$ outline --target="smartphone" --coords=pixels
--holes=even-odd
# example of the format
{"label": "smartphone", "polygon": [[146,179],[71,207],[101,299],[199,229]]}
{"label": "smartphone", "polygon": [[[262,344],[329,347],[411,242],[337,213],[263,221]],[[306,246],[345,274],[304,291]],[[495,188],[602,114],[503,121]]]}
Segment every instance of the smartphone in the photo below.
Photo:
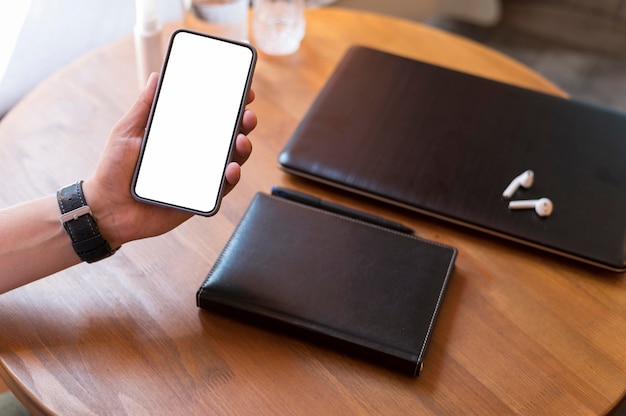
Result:
{"label": "smartphone", "polygon": [[204,216],[214,215],[219,208],[225,181],[224,174],[238,133],[253,75],[257,54],[254,48],[249,44],[223,39],[192,31],[181,29],[174,32],[170,40],[132,181],[131,192],[135,200],[179,209]]}

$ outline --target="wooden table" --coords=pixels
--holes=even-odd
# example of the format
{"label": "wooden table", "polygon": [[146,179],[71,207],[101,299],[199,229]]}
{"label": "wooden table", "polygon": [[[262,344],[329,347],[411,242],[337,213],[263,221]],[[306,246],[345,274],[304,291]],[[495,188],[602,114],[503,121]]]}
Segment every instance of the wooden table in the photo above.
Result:
{"label": "wooden table", "polygon": [[[216,218],[194,218],[168,235],[128,244],[112,258],[93,265],[84,264],[0,296],[0,376],[34,414],[128,415],[287,414],[469,414],[596,415],[605,413],[626,389],[626,276],[599,270],[406,211],[362,199],[291,177],[280,170],[275,158],[344,52],[353,43],[363,44],[496,79],[557,94],[563,92],[524,66],[470,41],[414,23],[365,13],[332,8],[307,11],[307,33],[300,50],[290,57],[260,57],[254,82],[257,98],[253,105],[261,123],[251,136],[255,151],[244,169],[242,182],[226,199]],[[421,376],[415,379],[338,352],[197,309],[194,294],[257,190],[267,192],[273,184],[297,188],[339,203],[373,212],[410,225],[421,236],[458,247],[459,255]],[[132,39],[125,39],[85,57],[48,79],[27,97],[0,123],[0,205],[5,206],[53,192],[61,185],[89,175],[111,127],[137,95]]]}

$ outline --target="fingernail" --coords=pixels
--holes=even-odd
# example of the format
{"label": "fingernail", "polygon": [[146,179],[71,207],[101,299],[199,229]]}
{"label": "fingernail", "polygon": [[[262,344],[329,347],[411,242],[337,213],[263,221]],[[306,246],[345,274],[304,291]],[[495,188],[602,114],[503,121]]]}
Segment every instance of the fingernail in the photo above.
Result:
{"label": "fingernail", "polygon": [[151,80],[152,82],[153,77],[157,76],[159,74],[156,72],[151,72],[149,76],[146,84],[146,88],[149,84],[150,86]]}

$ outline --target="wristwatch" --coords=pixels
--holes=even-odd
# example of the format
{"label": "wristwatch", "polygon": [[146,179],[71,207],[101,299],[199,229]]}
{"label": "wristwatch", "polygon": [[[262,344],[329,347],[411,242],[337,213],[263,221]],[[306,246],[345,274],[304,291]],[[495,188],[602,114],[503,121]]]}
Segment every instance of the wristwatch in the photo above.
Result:
{"label": "wristwatch", "polygon": [[57,192],[57,198],[61,213],[60,221],[64,227],[71,239],[73,248],[82,261],[92,263],[110,256],[116,251],[111,248],[108,242],[101,234],[94,218],[92,212],[85,199],[82,187],[82,181],[79,181],[61,188]]}

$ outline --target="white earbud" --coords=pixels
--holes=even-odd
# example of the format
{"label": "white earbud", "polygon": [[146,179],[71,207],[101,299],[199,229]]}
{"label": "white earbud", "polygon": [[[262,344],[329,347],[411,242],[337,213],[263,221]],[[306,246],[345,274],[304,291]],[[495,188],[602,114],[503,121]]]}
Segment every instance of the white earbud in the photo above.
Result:
{"label": "white earbud", "polygon": [[514,178],[511,183],[507,186],[502,195],[506,199],[510,199],[515,192],[517,191],[520,186],[527,188],[531,187],[534,181],[534,172],[531,170],[526,170],[526,171]]}
{"label": "white earbud", "polygon": [[523,200],[513,201],[509,202],[509,209],[534,209],[537,214],[542,217],[546,217],[550,215],[553,211],[553,204],[551,200],[547,198],[539,198],[541,199],[529,200]]}

